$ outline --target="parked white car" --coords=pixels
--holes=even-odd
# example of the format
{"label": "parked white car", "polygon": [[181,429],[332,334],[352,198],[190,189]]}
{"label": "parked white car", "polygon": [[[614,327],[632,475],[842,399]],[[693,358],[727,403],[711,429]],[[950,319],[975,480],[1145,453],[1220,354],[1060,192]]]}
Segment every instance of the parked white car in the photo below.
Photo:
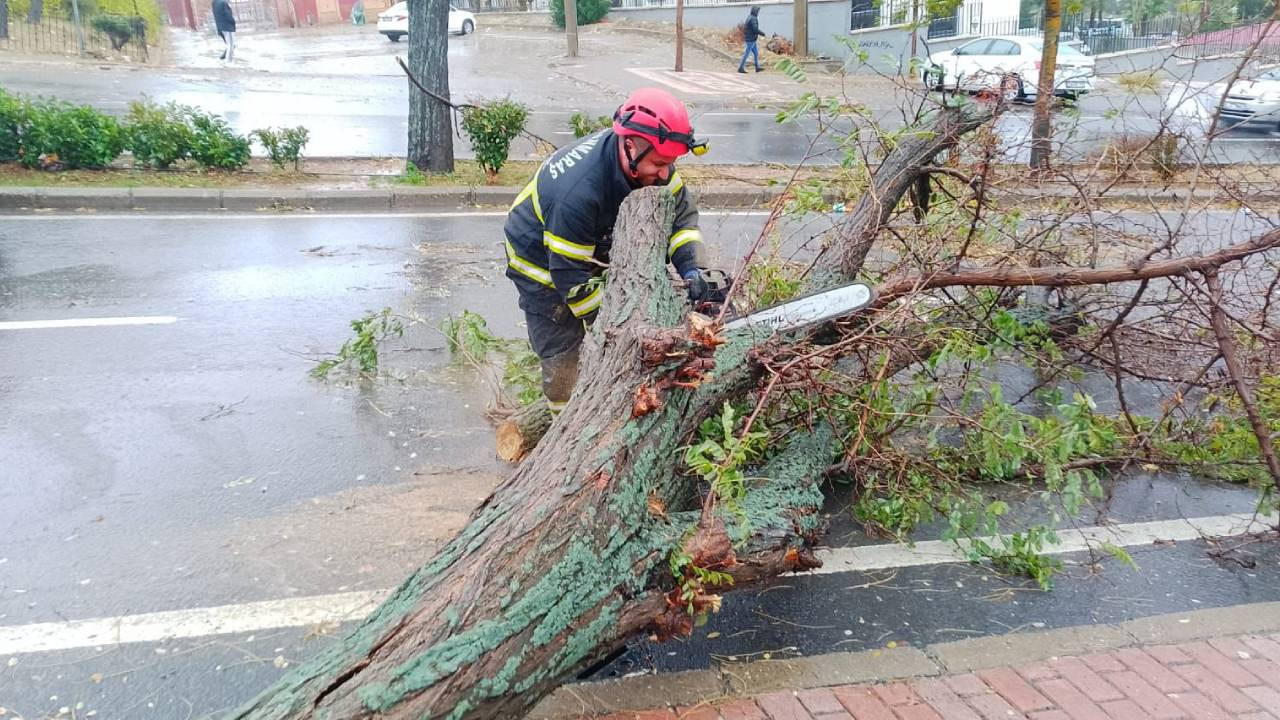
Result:
{"label": "parked white car", "polygon": [[[1040,37],[999,36],[980,38],[950,50],[931,53],[922,76],[926,87],[939,90],[946,89],[965,91],[998,90],[1002,87],[1020,99],[1032,99],[1039,93],[1038,82],[1043,46]],[[1054,94],[1073,98],[1092,90],[1094,86],[1094,60],[1069,44],[1060,42],[1058,47],[1057,68],[1054,83]]]}
{"label": "parked white car", "polygon": [[[408,35],[409,20],[407,2],[399,2],[378,15],[378,31],[394,43]],[[464,35],[474,32],[476,26],[474,14],[468,11],[460,10],[450,5],[448,17],[448,32]]]}
{"label": "parked white car", "polygon": [[1262,73],[1251,79],[1239,81],[1232,86],[1223,103],[1221,114],[1223,119],[1238,123],[1265,123],[1272,126],[1272,129],[1280,130],[1280,67]]}

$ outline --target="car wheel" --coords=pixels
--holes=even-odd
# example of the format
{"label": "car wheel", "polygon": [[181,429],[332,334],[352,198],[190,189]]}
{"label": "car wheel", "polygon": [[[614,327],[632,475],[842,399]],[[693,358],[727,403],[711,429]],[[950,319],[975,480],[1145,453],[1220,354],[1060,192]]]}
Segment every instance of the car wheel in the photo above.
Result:
{"label": "car wheel", "polygon": [[387,36],[390,42],[399,42],[402,36],[397,34],[388,34]]}
{"label": "car wheel", "polygon": [[472,33],[474,30],[474,24],[469,20],[463,22],[462,29],[462,35],[466,35]]}

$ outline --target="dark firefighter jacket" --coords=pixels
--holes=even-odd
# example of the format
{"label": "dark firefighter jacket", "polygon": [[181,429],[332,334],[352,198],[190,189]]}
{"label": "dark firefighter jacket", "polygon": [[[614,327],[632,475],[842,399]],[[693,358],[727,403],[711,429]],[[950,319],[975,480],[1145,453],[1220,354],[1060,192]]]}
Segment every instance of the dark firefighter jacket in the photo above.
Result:
{"label": "dark firefighter jacket", "polygon": [[[621,203],[632,190],[619,164],[618,139],[611,129],[598,132],[552,154],[513,202],[505,224],[507,273],[520,291],[520,304],[523,310],[550,317],[557,307],[566,304],[574,316],[591,323],[601,303],[603,283],[591,281],[606,269],[612,244],[612,232]],[[666,186],[676,199],[675,219],[668,240],[668,258],[680,274],[706,265],[696,206],[674,166]]]}

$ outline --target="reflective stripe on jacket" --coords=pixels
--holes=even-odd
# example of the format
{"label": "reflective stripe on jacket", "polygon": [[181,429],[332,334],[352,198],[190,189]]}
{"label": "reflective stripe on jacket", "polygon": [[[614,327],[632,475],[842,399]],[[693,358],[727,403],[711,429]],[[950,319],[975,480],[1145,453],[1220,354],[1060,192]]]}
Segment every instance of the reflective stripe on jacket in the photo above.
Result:
{"label": "reflective stripe on jacket", "polygon": [[[522,308],[549,315],[558,305],[566,305],[575,316],[592,322],[602,300],[603,282],[599,279],[608,263],[613,229],[621,203],[632,190],[618,160],[618,139],[611,130],[603,130],[555,152],[539,169],[513,202],[505,224],[507,273],[521,292]],[[696,205],[675,168],[666,184],[676,198],[676,214],[668,241],[668,257],[680,274],[706,264]]]}

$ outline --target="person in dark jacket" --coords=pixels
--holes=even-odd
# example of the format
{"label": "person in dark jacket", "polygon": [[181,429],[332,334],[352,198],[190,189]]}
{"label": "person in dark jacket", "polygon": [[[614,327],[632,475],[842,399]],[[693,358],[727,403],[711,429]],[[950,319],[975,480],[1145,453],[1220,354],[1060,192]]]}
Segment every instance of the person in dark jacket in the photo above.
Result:
{"label": "person in dark jacket", "polygon": [[212,7],[216,30],[224,41],[225,47],[220,59],[224,60],[229,63],[233,61],[235,42],[236,23],[229,0],[213,0]]}
{"label": "person in dark jacket", "polygon": [[756,73],[764,69],[760,65],[757,41],[766,34],[760,31],[758,22],[759,6],[753,6],[744,25],[743,32],[745,46],[738,70],[739,73],[746,73],[745,66],[748,56],[753,56]]}
{"label": "person in dark jacket", "polygon": [[599,131],[553,153],[512,203],[505,226],[507,275],[516,285],[532,348],[541,360],[543,392],[553,413],[565,407],[576,381],[579,348],[602,303],[604,277],[613,241],[612,234],[621,203],[633,190],[652,185],[667,187],[675,199],[675,216],[667,241],[667,258],[685,282],[690,300],[697,303],[711,297],[697,208],[674,165],[677,159],[690,151],[700,155],[706,146],[695,139],[685,105],[659,88],[640,88],[615,111],[612,128]]}

